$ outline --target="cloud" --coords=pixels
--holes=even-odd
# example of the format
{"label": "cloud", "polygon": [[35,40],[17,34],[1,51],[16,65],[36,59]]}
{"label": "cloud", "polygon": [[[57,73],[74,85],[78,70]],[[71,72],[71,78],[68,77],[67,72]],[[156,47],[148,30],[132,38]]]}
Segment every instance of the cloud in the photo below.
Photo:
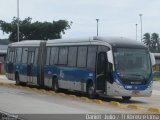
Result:
{"label": "cloud", "polygon": [[[62,37],[77,37],[92,36],[96,35],[96,18],[100,18],[99,25],[99,34],[103,36],[122,36],[131,38],[135,40],[135,24],[138,23],[138,36],[140,36],[140,24],[139,13],[143,13],[143,32],[155,32],[160,33],[160,27],[159,23],[160,19],[159,14],[160,9],[159,4],[160,6],[160,1],[158,0],[102,0],[98,0],[100,1],[94,0],[20,0],[20,18],[23,19],[27,17],[32,17],[34,21],[50,21],[62,19],[65,19],[69,21],[73,21],[73,25],[72,25],[70,30],[67,30],[65,35]],[[7,21],[11,21],[13,17],[17,15],[16,12],[16,0],[1,0],[0,17],[3,20]]]}

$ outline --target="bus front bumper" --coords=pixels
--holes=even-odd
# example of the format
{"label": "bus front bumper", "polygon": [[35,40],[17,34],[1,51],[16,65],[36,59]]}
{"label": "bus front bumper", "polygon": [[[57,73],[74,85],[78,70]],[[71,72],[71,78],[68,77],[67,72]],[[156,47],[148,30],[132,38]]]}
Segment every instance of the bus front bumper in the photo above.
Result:
{"label": "bus front bumper", "polygon": [[111,96],[124,96],[139,97],[148,97],[152,95],[152,84],[148,86],[145,90],[137,90],[139,89],[135,90],[128,90],[124,88],[124,86],[117,84],[119,83],[114,82],[113,84],[109,83],[107,83],[106,88],[107,88],[106,91],[106,95]]}

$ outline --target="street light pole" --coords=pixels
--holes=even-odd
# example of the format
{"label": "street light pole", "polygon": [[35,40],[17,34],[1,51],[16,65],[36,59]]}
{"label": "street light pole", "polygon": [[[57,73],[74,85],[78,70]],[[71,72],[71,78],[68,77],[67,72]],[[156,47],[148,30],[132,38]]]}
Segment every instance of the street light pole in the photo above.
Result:
{"label": "street light pole", "polygon": [[97,23],[97,37],[98,35],[98,25],[99,19],[96,19]]}
{"label": "street light pole", "polygon": [[139,14],[140,18],[141,26],[141,43],[142,41],[142,15],[144,14]]}
{"label": "street light pole", "polygon": [[136,41],[137,39],[137,25],[139,24],[135,24],[136,26]]}
{"label": "street light pole", "polygon": [[17,40],[19,43],[19,0],[17,0]]}

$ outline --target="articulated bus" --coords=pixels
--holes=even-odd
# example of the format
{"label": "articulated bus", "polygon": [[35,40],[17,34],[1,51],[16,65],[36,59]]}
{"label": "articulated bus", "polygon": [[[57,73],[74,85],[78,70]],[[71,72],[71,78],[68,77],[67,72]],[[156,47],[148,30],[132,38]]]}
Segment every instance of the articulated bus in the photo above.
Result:
{"label": "articulated bus", "polygon": [[61,89],[83,92],[87,94],[89,98],[93,98],[97,95],[116,96],[122,97],[124,100],[128,100],[132,97],[145,96],[151,96],[152,92],[152,86],[153,80],[152,67],[155,63],[154,57],[149,51],[147,47],[143,44],[139,42],[129,39],[120,37],[120,38],[91,37],[84,39],[59,39],[43,41],[32,40],[28,40],[20,42],[13,43],[8,46],[8,49],[5,67],[8,79],[15,80],[17,85],[24,85],[28,84],[47,87],[52,88],[57,92]]}

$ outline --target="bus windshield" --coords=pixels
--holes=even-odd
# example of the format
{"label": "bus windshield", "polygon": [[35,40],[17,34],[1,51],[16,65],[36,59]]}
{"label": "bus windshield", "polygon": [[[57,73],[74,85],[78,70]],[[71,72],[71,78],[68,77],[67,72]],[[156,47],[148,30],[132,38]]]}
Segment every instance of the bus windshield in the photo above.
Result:
{"label": "bus windshield", "polygon": [[131,80],[133,84],[134,82],[138,84],[139,83],[136,81],[141,81],[139,84],[146,83],[149,78],[149,77],[151,73],[151,67],[149,53],[146,49],[138,49],[120,48],[116,48],[116,50],[114,52],[115,64],[115,68],[118,74],[122,80],[123,81],[131,84]]}

